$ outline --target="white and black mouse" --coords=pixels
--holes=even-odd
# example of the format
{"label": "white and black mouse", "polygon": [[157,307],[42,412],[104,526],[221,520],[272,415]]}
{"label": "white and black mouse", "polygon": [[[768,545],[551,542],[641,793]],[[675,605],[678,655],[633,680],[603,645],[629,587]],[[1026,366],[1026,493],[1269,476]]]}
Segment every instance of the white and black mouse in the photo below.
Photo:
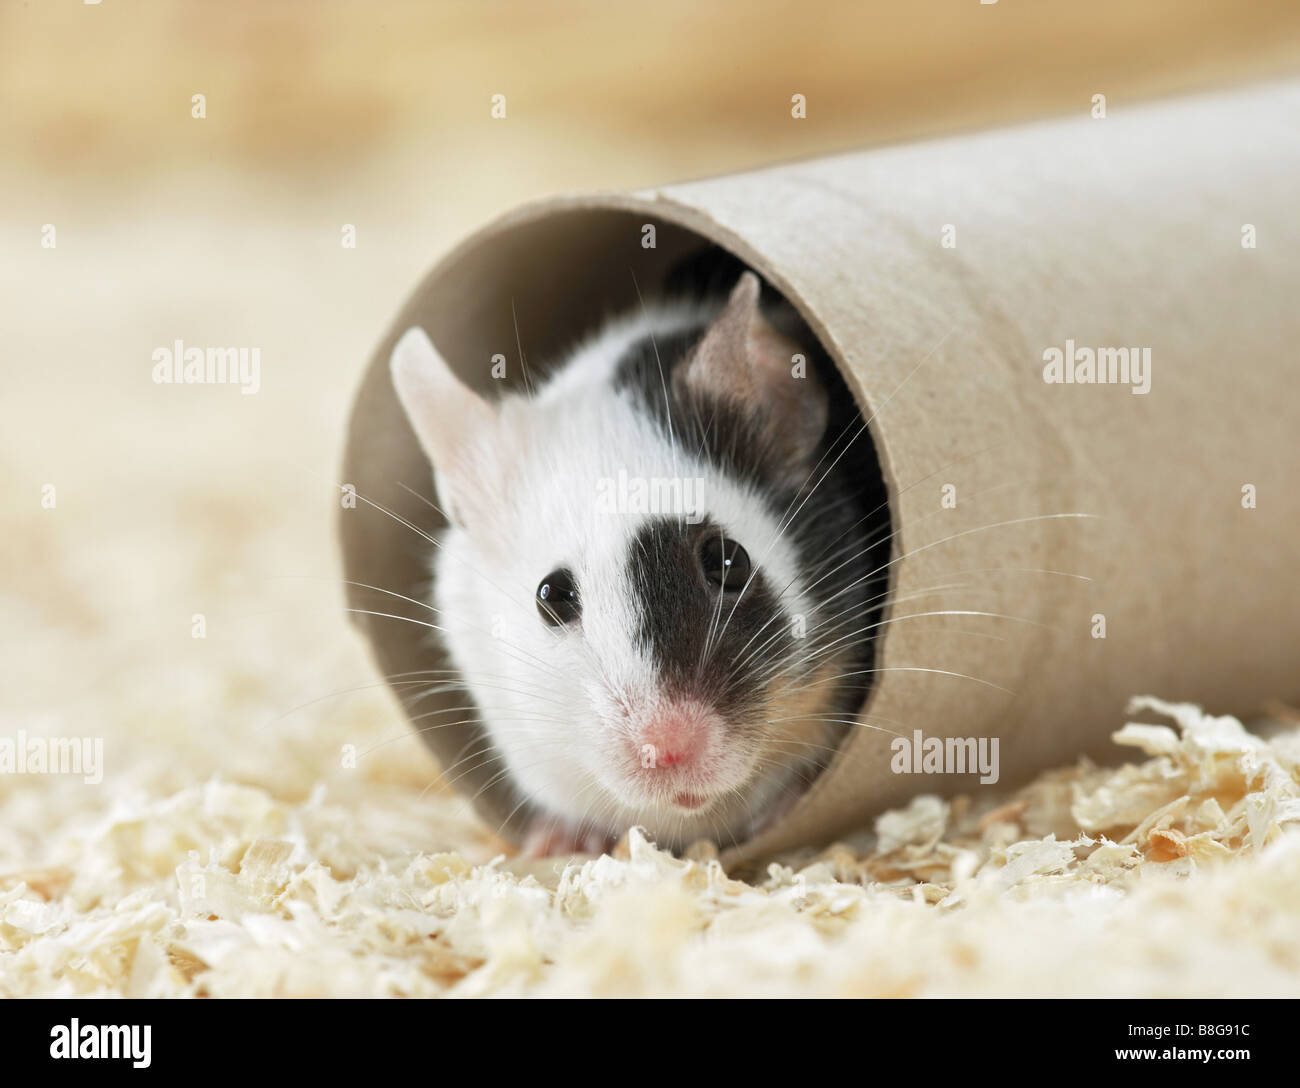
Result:
{"label": "white and black mouse", "polygon": [[600,850],[636,824],[668,848],[707,838],[723,845],[748,837],[780,816],[832,756],[867,694],[889,550],[889,515],[870,437],[836,368],[790,305],[733,256],[709,248],[677,266],[658,297],[609,322],[551,368],[536,389],[486,399],[463,384],[420,328],[409,329],[392,351],[392,377],[400,401],[433,468],[439,501],[449,523],[431,554],[437,631],[493,747],[491,757],[531,809],[526,848],[534,854]]}

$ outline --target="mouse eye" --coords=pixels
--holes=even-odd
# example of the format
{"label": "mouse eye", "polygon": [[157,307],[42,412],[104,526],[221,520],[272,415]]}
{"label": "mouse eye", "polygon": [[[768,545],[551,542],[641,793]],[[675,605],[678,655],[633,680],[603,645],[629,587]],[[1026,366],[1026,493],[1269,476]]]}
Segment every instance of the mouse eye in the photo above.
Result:
{"label": "mouse eye", "polygon": [[549,574],[539,583],[536,593],[536,602],[539,613],[547,624],[554,627],[566,625],[578,619],[581,609],[579,597],[571,573],[565,569],[557,569]]}
{"label": "mouse eye", "polygon": [[700,556],[703,572],[710,583],[729,591],[738,591],[744,586],[750,575],[751,567],[749,556],[743,547],[733,540],[714,536],[706,539],[701,547]]}

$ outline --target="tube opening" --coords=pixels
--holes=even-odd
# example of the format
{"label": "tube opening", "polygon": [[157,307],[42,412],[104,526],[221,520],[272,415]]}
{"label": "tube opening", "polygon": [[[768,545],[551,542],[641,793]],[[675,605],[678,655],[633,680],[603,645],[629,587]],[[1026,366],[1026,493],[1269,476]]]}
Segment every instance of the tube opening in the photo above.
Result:
{"label": "tube opening", "polygon": [[[430,599],[429,540],[443,528],[430,467],[395,400],[386,364],[394,342],[410,325],[422,326],[464,383],[490,396],[535,384],[613,316],[628,313],[661,297],[674,277],[677,291],[691,288],[680,272],[704,252],[724,256],[737,268],[750,267],[765,281],[764,302],[784,302],[795,323],[788,331],[807,349],[802,363],[827,392],[827,439],[801,495],[781,514],[796,543],[810,614],[791,614],[792,638],[815,648],[805,652],[794,642],[784,698],[789,709],[815,715],[833,727],[808,745],[823,749],[808,779],[810,786],[837,754],[874,689],[876,633],[890,596],[891,509],[875,444],[851,385],[796,300],[780,291],[778,270],[765,268],[760,255],[637,206],[604,208],[550,203],[539,210],[525,210],[463,242],[426,277],[398,316],[372,362],[356,403],[344,474],[375,507],[345,514],[342,527],[346,577],[360,586],[379,586],[421,602]],[[352,608],[389,613],[360,619],[386,677],[448,666],[450,658],[438,635],[417,622],[394,621],[393,614],[421,618],[419,609],[355,586],[350,592]],[[517,838],[528,804],[488,760],[483,771],[464,767],[463,754],[491,744],[480,722],[420,733],[445,768],[459,767],[460,785],[488,820]],[[464,692],[417,699],[417,685],[392,685],[411,719],[463,701]],[[834,487],[853,516],[840,517],[823,500]],[[804,513],[828,510],[815,524]]]}

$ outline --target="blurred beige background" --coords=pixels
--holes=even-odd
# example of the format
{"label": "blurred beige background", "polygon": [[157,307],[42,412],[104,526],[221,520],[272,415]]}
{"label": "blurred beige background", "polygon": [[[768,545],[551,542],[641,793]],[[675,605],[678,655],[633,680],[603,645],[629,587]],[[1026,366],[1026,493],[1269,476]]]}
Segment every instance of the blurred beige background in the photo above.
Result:
{"label": "blurred beige background", "polygon": [[[636,187],[858,146],[1089,108],[1091,94],[1106,93],[1112,112],[1139,98],[1281,75],[1300,68],[1300,8],[1287,0],[934,3],[341,3],[61,3],[0,5],[0,291],[3,295],[4,426],[0,428],[3,728],[106,737],[107,777],[98,791],[43,777],[0,780],[0,859],[30,861],[73,815],[107,807],[126,790],[161,796],[218,772],[298,798],[322,779],[347,789],[335,755],[345,741],[366,748],[362,778],[424,789],[435,768],[395,715],[343,621],[333,538],[334,480],[349,399],[365,358],[407,290],[449,244],[483,220],[529,197],[570,188]],[[174,341],[260,348],[263,389],[254,397],[230,387],[155,386],[150,352]],[[490,95],[507,95],[507,120],[489,118]],[[808,96],[807,120],[790,119],[791,94]],[[190,638],[193,614],[206,616],[208,638]],[[356,225],[357,248],[340,246],[343,224]],[[206,118],[191,117],[192,95],[206,95]],[[56,486],[56,508],[41,507],[44,485]],[[41,247],[44,225],[55,226],[57,248]]]}
{"label": "blurred beige background", "polygon": [[[650,168],[681,174],[727,171],[756,163],[1073,109],[1101,90],[1115,102],[1293,71],[1300,48],[1300,11],[1286,0],[1089,0],[935,0],[907,3],[757,0],[741,3],[449,0],[422,2],[244,0],[155,4],[115,0],[58,3],[1,5],[0,134],[8,167],[71,197],[158,182],[160,174],[189,167],[308,185],[315,193],[355,183],[356,175],[405,157],[429,170],[459,162],[476,190],[511,195],[557,185],[642,185]],[[487,97],[500,91],[512,99],[509,126],[487,125]],[[790,125],[787,102],[796,90],[812,101],[807,123]],[[212,105],[206,124],[190,124],[188,100],[206,92]],[[464,197],[466,179],[443,179],[438,205]],[[397,171],[392,186],[402,190],[411,177]]]}

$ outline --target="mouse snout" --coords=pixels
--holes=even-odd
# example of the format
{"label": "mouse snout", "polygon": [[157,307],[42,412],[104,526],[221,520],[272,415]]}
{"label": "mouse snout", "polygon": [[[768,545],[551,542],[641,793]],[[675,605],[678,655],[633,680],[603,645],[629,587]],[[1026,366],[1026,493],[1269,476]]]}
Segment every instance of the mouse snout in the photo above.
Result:
{"label": "mouse snout", "polygon": [[644,774],[651,776],[674,770],[684,773],[697,768],[710,745],[711,738],[720,727],[720,722],[712,711],[694,702],[673,702],[654,708],[634,732],[640,765]]}
{"label": "mouse snout", "polygon": [[633,804],[652,807],[655,818],[667,813],[704,815],[740,786],[750,770],[732,742],[730,723],[712,704],[696,698],[660,695],[643,703],[626,705],[624,727],[621,731],[626,746],[623,750],[620,796]]}

